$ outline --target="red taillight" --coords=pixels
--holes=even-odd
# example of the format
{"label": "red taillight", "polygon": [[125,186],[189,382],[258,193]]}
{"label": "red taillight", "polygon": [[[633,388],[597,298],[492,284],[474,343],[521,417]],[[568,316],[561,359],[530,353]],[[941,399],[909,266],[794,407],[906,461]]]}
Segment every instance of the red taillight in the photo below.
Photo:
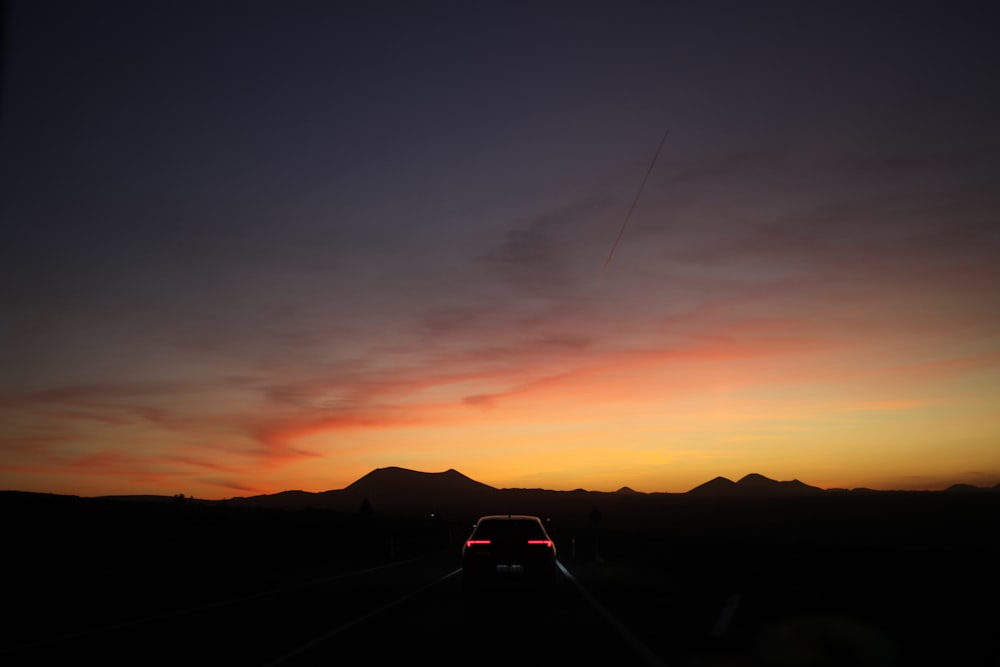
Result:
{"label": "red taillight", "polygon": [[478,545],[488,545],[491,543],[490,540],[478,539],[469,539],[466,543],[466,547],[470,547]]}
{"label": "red taillight", "polygon": [[543,545],[547,547],[552,547],[552,540],[528,540],[528,545]]}

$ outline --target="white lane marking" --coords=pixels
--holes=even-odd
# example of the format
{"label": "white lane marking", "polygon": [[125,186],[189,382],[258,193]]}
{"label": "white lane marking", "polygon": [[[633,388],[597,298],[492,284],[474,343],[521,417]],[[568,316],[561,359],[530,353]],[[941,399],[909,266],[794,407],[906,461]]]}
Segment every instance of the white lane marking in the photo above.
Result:
{"label": "white lane marking", "polygon": [[413,591],[384,605],[345,623],[301,645],[289,652],[267,663],[264,667],[269,667],[281,664],[307,651],[346,630],[407,601],[413,598],[434,586],[461,572],[461,567]]}
{"label": "white lane marking", "polygon": [[721,611],[716,624],[711,634],[716,637],[723,637],[728,631],[736,611],[741,602],[741,596],[734,592],[726,601]]}
{"label": "white lane marking", "polygon": [[561,562],[557,562],[557,566],[562,572],[579,590],[590,604],[596,609],[624,640],[628,644],[650,665],[656,667],[666,667],[665,663],[628,630],[625,626],[591,595],[587,589],[565,567]]}

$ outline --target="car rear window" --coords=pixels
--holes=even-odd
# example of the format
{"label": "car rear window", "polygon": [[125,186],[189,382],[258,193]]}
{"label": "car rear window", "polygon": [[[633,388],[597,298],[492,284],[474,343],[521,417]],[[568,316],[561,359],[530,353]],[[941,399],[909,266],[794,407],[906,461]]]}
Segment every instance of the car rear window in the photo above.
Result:
{"label": "car rear window", "polygon": [[476,536],[480,538],[495,539],[509,538],[532,539],[543,539],[546,537],[543,527],[535,520],[501,519],[481,521],[476,530]]}

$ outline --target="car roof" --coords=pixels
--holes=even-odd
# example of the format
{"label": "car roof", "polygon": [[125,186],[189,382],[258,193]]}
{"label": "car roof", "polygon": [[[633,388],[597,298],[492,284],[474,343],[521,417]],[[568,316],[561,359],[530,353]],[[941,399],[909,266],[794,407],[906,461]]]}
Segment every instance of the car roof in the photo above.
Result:
{"label": "car roof", "polygon": [[486,515],[479,518],[477,522],[497,520],[527,520],[540,521],[539,517],[534,515],[516,514],[498,514],[494,515]]}

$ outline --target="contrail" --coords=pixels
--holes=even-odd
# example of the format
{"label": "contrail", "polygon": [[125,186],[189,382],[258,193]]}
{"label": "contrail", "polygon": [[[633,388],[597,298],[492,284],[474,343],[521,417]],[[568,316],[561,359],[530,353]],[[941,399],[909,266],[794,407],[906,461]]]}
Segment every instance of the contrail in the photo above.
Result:
{"label": "contrail", "polygon": [[622,237],[628,222],[646,184],[669,133],[669,127],[665,132],[658,146],[643,180],[627,213],[619,231],[618,235],[613,244],[604,265],[605,269],[610,262],[617,246]]}

